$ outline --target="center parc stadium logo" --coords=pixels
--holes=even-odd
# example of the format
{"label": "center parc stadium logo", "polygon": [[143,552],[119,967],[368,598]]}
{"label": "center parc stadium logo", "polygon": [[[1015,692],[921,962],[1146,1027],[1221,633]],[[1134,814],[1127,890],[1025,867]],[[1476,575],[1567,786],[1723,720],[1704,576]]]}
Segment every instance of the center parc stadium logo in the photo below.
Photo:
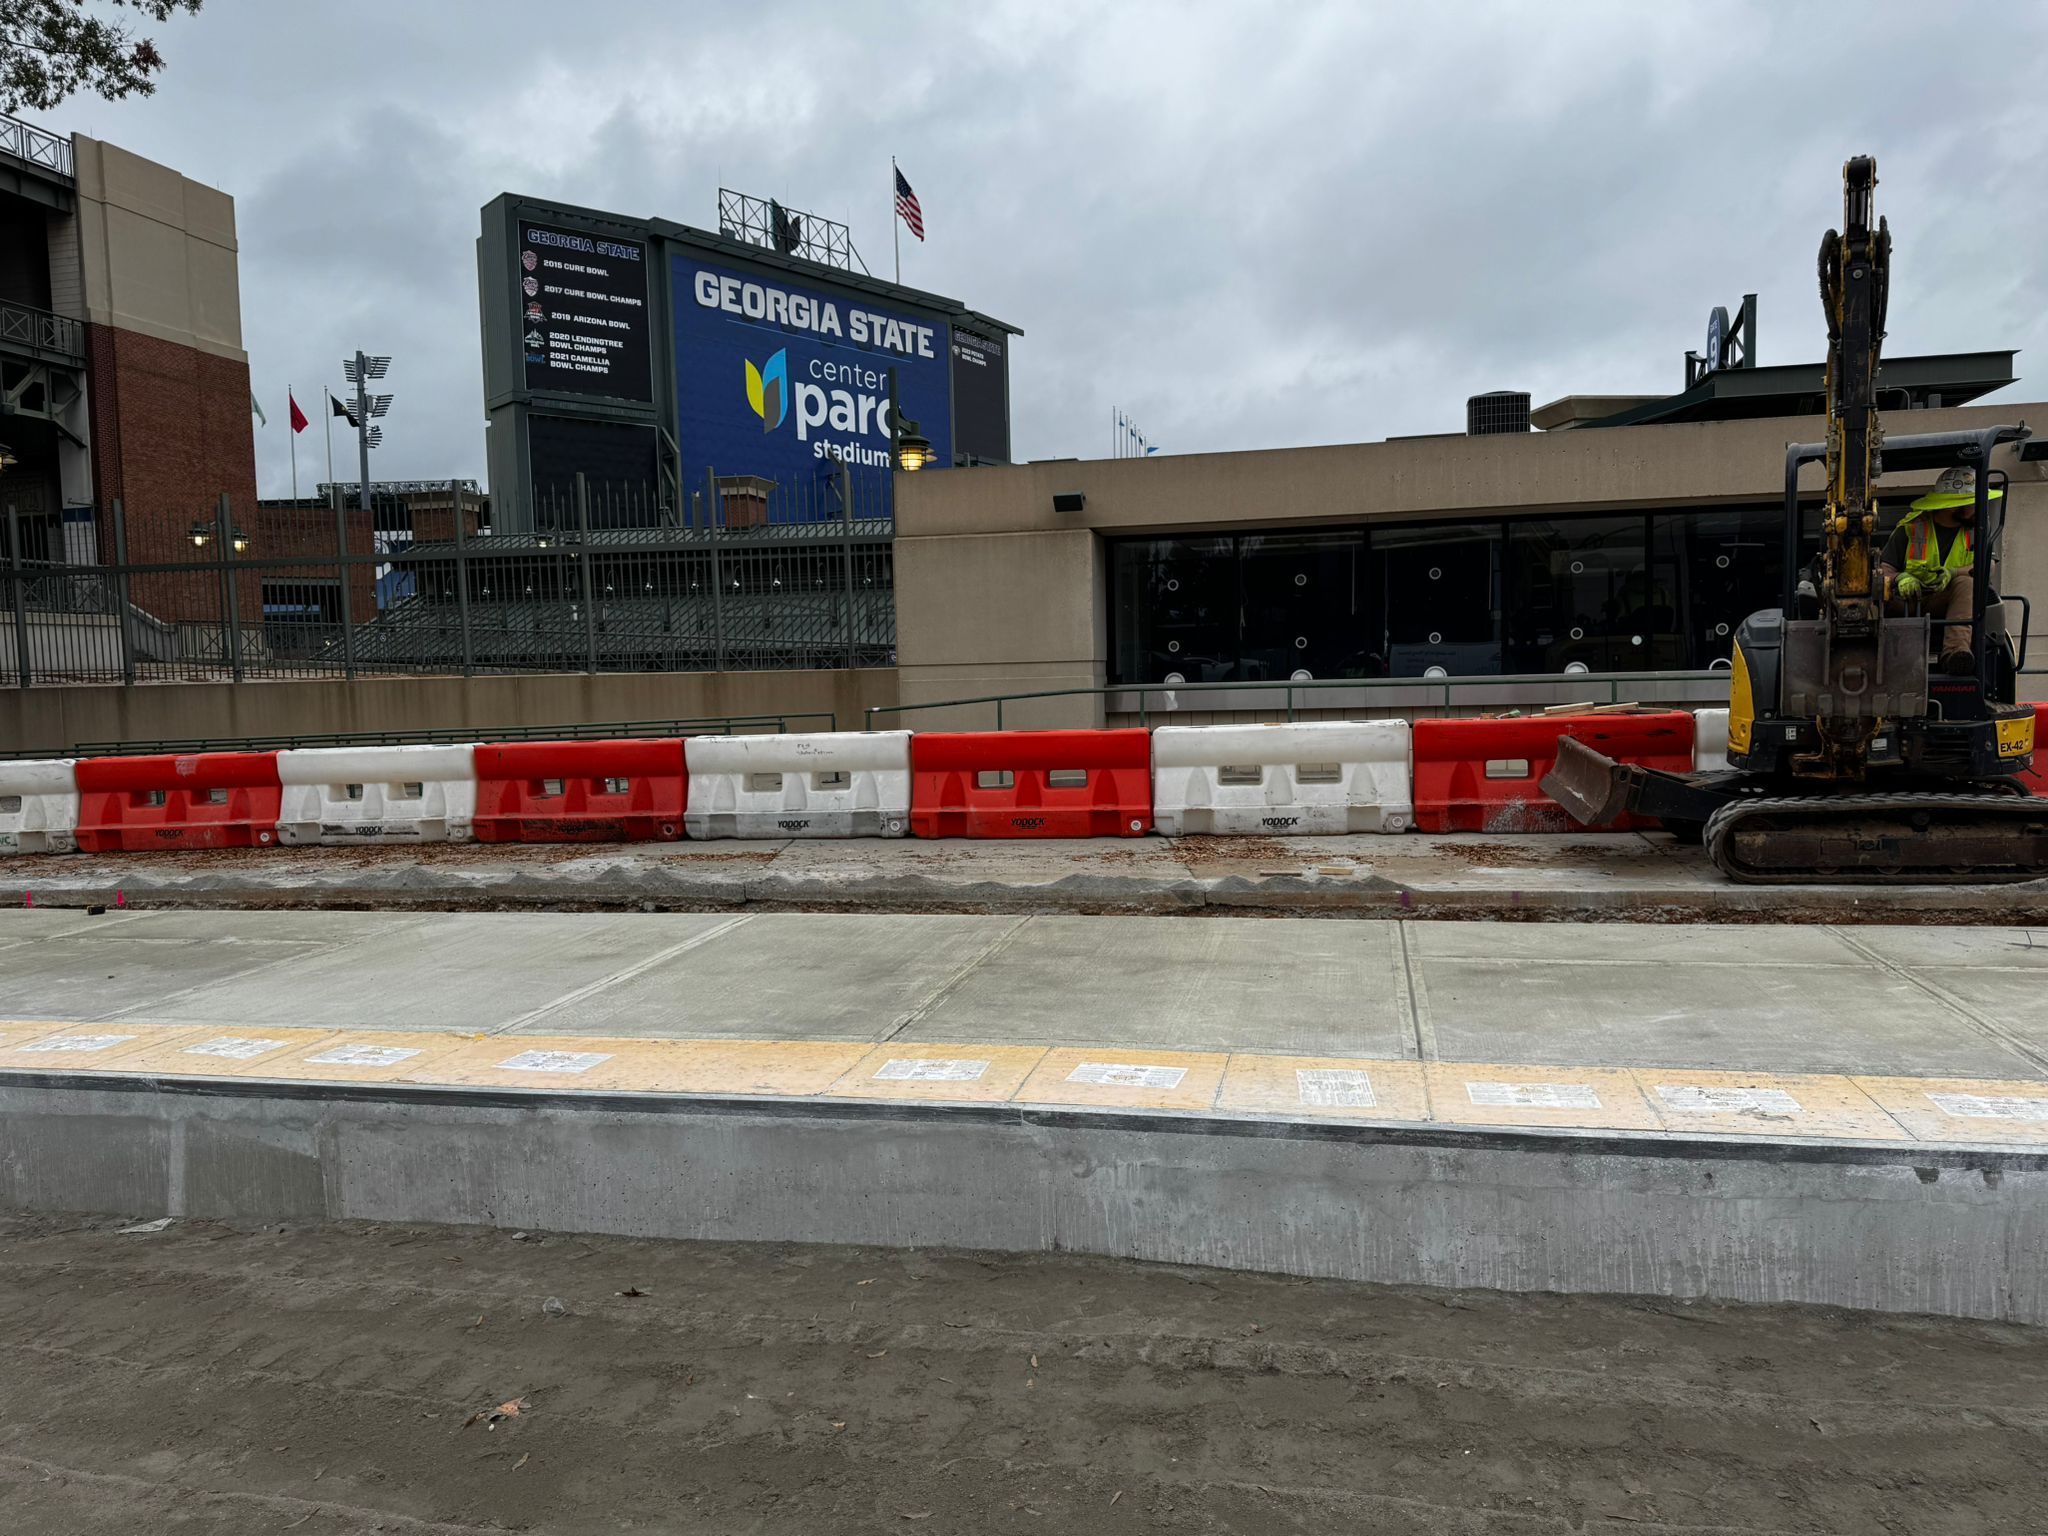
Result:
{"label": "center parc stadium logo", "polygon": [[787,413],[789,389],[787,375],[786,350],[778,350],[759,368],[750,360],[745,361],[746,392],[748,401],[754,413],[762,420],[764,433],[772,431],[782,423]]}

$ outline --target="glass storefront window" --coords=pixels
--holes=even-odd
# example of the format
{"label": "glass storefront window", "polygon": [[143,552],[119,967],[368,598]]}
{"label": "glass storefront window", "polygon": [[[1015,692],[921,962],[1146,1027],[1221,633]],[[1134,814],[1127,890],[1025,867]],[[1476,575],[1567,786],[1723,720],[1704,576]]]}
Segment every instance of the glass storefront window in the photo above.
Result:
{"label": "glass storefront window", "polygon": [[[1772,506],[1687,511],[1114,541],[1109,549],[1113,597],[1111,678],[1120,683],[1161,682],[1172,672],[1189,681],[1284,680],[1300,669],[1317,678],[1417,676],[1436,666],[1453,676],[1510,673],[1557,674],[1576,661],[1592,672],[1695,669],[1726,661],[1742,619],[1779,601],[1781,512]],[[1816,548],[1816,512],[1807,512],[1805,553]]]}
{"label": "glass storefront window", "polygon": [[1499,593],[1500,525],[1492,522],[1466,527],[1427,526],[1372,529],[1370,536],[1375,574],[1384,601],[1385,676],[1419,676],[1436,665],[1452,676],[1497,673],[1501,670]]}
{"label": "glass storefront window", "polygon": [[1678,665],[1683,642],[1679,632],[1680,582],[1674,565],[1666,561],[1653,568],[1646,545],[1647,518],[1636,516],[1519,520],[1508,524],[1507,575],[1507,671],[1513,673],[1559,673],[1576,661],[1592,672],[1644,670]]}
{"label": "glass storefront window", "polygon": [[1121,682],[1158,682],[1175,672],[1188,681],[1220,681],[1239,677],[1240,647],[1235,539],[1223,537],[1121,541],[1112,547],[1112,575],[1114,594],[1115,677]]}
{"label": "glass storefront window", "polygon": [[1379,656],[1381,624],[1378,601],[1369,601],[1365,581],[1365,538],[1361,531],[1245,535],[1238,540],[1243,677],[1283,680],[1302,670],[1316,678],[1385,675]]}
{"label": "glass storefront window", "polygon": [[1688,667],[1705,668],[1731,660],[1735,633],[1749,613],[1779,606],[1782,598],[1782,544],[1783,512],[1777,509],[1732,509],[1657,519],[1682,531],[1686,553],[1686,574]]}

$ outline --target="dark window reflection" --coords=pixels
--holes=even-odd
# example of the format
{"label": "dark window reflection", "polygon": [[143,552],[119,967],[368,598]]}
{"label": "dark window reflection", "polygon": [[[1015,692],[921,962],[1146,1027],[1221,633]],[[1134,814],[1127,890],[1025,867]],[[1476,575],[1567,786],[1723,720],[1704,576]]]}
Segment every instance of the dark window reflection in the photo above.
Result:
{"label": "dark window reflection", "polygon": [[1367,598],[1364,537],[1361,531],[1242,536],[1238,542],[1242,605],[1242,657],[1247,678],[1285,679],[1302,670],[1316,678],[1384,675],[1378,603]]}
{"label": "dark window reflection", "polygon": [[[1576,662],[1593,672],[1705,668],[1730,657],[1734,631],[1752,611],[1777,606],[1781,590],[1782,512],[1775,507],[1674,512],[1116,541],[1111,546],[1113,678],[1119,682],[1278,680],[1303,670],[1318,678],[1421,675],[1433,666],[1451,675],[1562,672]],[[1817,512],[1806,512],[1803,558],[1817,547]]]}
{"label": "dark window reflection", "polygon": [[1658,519],[1660,524],[1682,531],[1686,544],[1687,666],[1703,669],[1731,659],[1735,631],[1752,611],[1778,607],[1782,596],[1782,562],[1783,512],[1778,509],[1737,509]]}
{"label": "dark window reflection", "polygon": [[1489,523],[1472,527],[1433,526],[1372,529],[1372,547],[1384,597],[1387,673],[1393,676],[1419,676],[1435,665],[1451,676],[1500,672],[1499,591],[1500,525]]}
{"label": "dark window reflection", "polygon": [[1238,678],[1239,630],[1235,539],[1223,538],[1123,541],[1113,546],[1115,672],[1120,682],[1156,682],[1175,672],[1188,681],[1217,681]]}
{"label": "dark window reflection", "polygon": [[1683,642],[1679,632],[1680,585],[1673,562],[1653,569],[1646,546],[1647,519],[1637,516],[1515,521],[1508,531],[1507,671],[1519,673],[1557,673],[1577,661],[1593,672],[1655,669],[1679,665]]}

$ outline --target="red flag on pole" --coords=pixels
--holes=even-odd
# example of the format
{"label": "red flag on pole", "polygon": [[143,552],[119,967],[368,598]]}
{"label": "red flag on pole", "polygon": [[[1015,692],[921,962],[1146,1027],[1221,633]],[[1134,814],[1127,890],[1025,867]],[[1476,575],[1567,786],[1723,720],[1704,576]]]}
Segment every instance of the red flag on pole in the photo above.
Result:
{"label": "red flag on pole", "polygon": [[305,430],[309,424],[309,419],[297,404],[294,396],[288,393],[290,423],[292,431],[296,434]]}

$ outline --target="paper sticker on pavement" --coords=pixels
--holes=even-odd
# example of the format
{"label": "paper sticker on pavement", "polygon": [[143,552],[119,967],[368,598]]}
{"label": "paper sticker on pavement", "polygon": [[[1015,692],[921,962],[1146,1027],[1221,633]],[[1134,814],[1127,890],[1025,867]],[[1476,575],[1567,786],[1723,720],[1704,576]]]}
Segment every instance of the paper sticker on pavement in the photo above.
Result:
{"label": "paper sticker on pavement", "polygon": [[255,1038],[219,1037],[183,1049],[185,1054],[197,1054],[241,1060],[250,1059],[282,1046],[288,1042]]}
{"label": "paper sticker on pavement", "polygon": [[1069,1082],[1102,1086],[1118,1086],[1169,1089],[1177,1087],[1186,1075],[1186,1068],[1083,1061],[1075,1066],[1066,1077]]}
{"label": "paper sticker on pavement", "polygon": [[979,1081],[992,1063],[985,1060],[932,1058],[907,1058],[890,1060],[873,1074],[875,1079],[889,1081],[927,1081],[956,1082]]}
{"label": "paper sticker on pavement", "polygon": [[1475,1106],[1550,1109],[1599,1109],[1601,1105],[1595,1088],[1586,1084],[1548,1083],[1466,1082],[1468,1097]]}
{"label": "paper sticker on pavement", "polygon": [[523,1052],[497,1064],[500,1070],[543,1073],[582,1073],[610,1059],[610,1053],[587,1053],[535,1050]]}
{"label": "paper sticker on pavement", "polygon": [[77,1035],[54,1037],[21,1045],[18,1049],[25,1053],[59,1052],[64,1053],[83,1053],[100,1051],[137,1038],[126,1034],[103,1034],[99,1035]]}
{"label": "paper sticker on pavement", "polygon": [[1979,1095],[1958,1093],[1931,1093],[1926,1096],[1946,1115],[1959,1118],[2029,1120],[2048,1120],[2048,1098]]}
{"label": "paper sticker on pavement", "polygon": [[1300,1103],[1310,1107],[1373,1107],[1376,1102],[1368,1072],[1356,1069],[1297,1069],[1296,1074]]}
{"label": "paper sticker on pavement", "polygon": [[1802,1112],[1798,1101],[1788,1093],[1775,1089],[1735,1087],[1657,1086],[1656,1093],[1666,1108],[1689,1113],[1723,1113],[1792,1115]]}
{"label": "paper sticker on pavement", "polygon": [[389,1046],[349,1045],[334,1048],[306,1058],[309,1063],[375,1067],[394,1066],[422,1053],[420,1049]]}

